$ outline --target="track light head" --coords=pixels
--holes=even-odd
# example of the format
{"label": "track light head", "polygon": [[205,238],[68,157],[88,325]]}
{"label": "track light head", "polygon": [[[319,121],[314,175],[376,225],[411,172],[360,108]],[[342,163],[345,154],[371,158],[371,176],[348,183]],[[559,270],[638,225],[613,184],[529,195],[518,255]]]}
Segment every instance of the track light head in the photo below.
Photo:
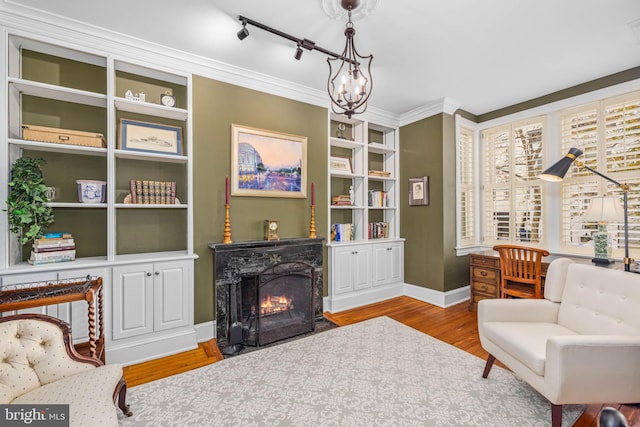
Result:
{"label": "track light head", "polygon": [[245,38],[249,36],[249,32],[246,27],[247,23],[247,20],[243,18],[242,21],[242,28],[239,32],[238,30],[237,36],[240,40],[244,40]]}
{"label": "track light head", "polygon": [[296,60],[300,60],[302,56],[303,52],[303,51],[300,45],[298,45],[296,51],[295,55],[294,56]]}

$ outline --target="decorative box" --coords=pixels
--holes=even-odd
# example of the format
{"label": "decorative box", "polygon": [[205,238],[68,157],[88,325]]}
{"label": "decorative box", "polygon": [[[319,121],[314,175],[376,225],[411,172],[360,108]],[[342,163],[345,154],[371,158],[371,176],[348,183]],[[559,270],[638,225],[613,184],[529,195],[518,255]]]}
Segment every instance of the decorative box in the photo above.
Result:
{"label": "decorative box", "polygon": [[40,126],[22,124],[22,139],[26,140],[64,144],[73,145],[106,148],[106,140],[102,134],[73,130],[55,128]]}

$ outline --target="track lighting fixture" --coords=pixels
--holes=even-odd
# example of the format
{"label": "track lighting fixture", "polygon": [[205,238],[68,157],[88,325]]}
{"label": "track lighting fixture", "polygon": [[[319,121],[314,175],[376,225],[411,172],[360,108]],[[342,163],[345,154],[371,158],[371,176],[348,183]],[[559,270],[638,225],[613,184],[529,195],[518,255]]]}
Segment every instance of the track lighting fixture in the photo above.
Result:
{"label": "track lighting fixture", "polygon": [[243,25],[241,30],[239,32],[238,30],[237,36],[240,40],[244,40],[245,38],[249,36],[249,32],[246,27],[247,21],[246,19],[243,19],[242,22]]}
{"label": "track lighting fixture", "polygon": [[327,61],[330,70],[327,85],[327,91],[331,100],[331,108],[334,113],[343,114],[350,118],[354,114],[363,113],[367,107],[367,102],[372,90],[372,79],[370,70],[373,55],[363,56],[358,53],[354,44],[355,29],[352,22],[352,12],[360,5],[360,0],[341,0],[341,6],[348,12],[348,20],[345,31],[346,44],[342,53],[338,54],[318,46],[311,40],[298,38],[242,16],[237,17],[242,22],[243,28],[237,33],[238,37],[241,41],[249,35],[245,25],[249,24],[296,43],[297,47],[294,56],[295,60],[301,60],[303,49],[320,51],[328,56]]}

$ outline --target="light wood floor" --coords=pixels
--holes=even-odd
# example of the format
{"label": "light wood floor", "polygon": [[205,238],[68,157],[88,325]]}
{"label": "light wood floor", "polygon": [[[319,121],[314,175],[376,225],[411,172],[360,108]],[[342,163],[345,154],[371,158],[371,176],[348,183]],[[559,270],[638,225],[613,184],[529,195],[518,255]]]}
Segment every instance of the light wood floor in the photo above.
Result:
{"label": "light wood floor", "polygon": [[[384,315],[430,335],[486,360],[487,353],[480,346],[478,334],[476,313],[467,310],[467,303],[463,303],[444,309],[406,297],[400,297],[378,303],[334,314],[325,313],[326,318],[341,326]],[[199,349],[124,368],[124,374],[129,388],[134,386],[199,367],[222,360],[222,356],[214,342],[200,344]],[[640,426],[640,406],[607,403],[606,405],[589,405],[573,427],[597,427],[596,417],[602,406],[611,406],[620,410],[627,417],[630,426]],[[482,375],[480,371],[469,375]]]}

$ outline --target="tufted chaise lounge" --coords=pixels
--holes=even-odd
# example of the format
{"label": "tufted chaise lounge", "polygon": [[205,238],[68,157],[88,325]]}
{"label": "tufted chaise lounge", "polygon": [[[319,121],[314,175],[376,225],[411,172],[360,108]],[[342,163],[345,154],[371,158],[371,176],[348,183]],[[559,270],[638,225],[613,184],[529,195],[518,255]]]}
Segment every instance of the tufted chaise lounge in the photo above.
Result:
{"label": "tufted chaise lounge", "polygon": [[551,402],[552,427],[561,426],[562,404],[640,403],[640,275],[622,271],[573,262],[566,258],[559,258],[549,265],[545,284],[544,299],[507,299],[481,300],[478,305],[478,327],[482,346],[489,354],[483,375],[486,379],[495,360],[499,360]]}
{"label": "tufted chaise lounge", "polygon": [[72,346],[69,325],[59,319],[39,314],[22,314],[0,318],[0,404],[69,404],[70,426],[118,426],[117,413],[114,403],[117,399],[120,408],[127,417],[131,415],[126,399],[126,386],[121,366],[114,364],[104,365],[100,360],[79,355]]}

